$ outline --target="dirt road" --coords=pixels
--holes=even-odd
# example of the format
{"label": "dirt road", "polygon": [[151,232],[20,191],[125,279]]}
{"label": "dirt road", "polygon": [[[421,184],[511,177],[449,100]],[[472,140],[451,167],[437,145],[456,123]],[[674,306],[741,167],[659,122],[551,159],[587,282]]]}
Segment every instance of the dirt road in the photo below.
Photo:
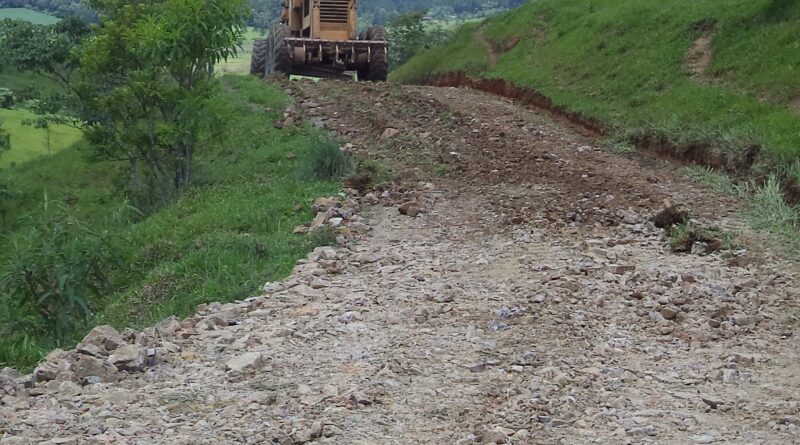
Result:
{"label": "dirt road", "polygon": [[[492,96],[464,90],[325,82],[290,86],[298,104],[288,114],[340,132],[353,149],[392,166],[397,180],[361,200],[376,203],[360,212],[371,231],[339,249],[318,249],[286,282],[267,286],[264,296],[233,305],[203,307],[193,319],[169,322],[138,337],[138,343],[158,347],[157,363],[141,373],[115,372],[116,382],[80,386],[55,380],[4,398],[0,410],[0,443],[64,443],[209,444],[227,443],[428,444],[510,443],[515,444],[800,444],[797,301],[797,266],[762,247],[765,241],[749,232],[738,216],[739,202],[697,187],[658,160],[610,152],[566,124]],[[701,244],[696,254],[672,254],[649,218],[665,207],[665,201],[682,205],[702,224],[719,226],[738,235],[739,248],[707,254]]]}

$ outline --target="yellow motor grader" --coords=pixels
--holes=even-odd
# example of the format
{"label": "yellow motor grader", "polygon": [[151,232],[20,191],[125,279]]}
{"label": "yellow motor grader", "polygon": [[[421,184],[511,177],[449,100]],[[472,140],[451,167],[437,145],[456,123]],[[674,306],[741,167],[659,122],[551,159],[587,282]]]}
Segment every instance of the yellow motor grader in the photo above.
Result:
{"label": "yellow motor grader", "polygon": [[387,33],[383,27],[375,26],[357,35],[356,26],[356,0],[284,0],[280,23],[271,28],[268,38],[255,40],[251,63],[251,75],[299,75],[319,77],[338,77],[356,71],[360,80],[386,81],[389,66]]}

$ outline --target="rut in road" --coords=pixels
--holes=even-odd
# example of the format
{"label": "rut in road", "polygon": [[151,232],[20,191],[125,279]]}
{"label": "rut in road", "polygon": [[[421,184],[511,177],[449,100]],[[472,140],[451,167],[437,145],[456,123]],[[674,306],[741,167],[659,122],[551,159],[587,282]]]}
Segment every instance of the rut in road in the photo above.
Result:
{"label": "rut in road", "polygon": [[[119,374],[119,382],[82,386],[54,381],[41,386],[37,397],[6,395],[0,408],[6,443],[60,439],[49,443],[215,444],[219,443],[436,444],[504,443],[521,444],[722,443],[759,444],[798,443],[800,378],[795,371],[800,346],[790,314],[797,313],[796,265],[759,246],[764,242],[736,217],[740,203],[698,188],[657,161],[607,152],[563,124],[499,98],[464,90],[323,82],[290,86],[299,101],[288,113],[341,133],[356,150],[395,168],[397,179],[383,191],[362,196],[362,203],[376,203],[360,213],[373,230],[338,249],[318,249],[285,282],[267,286],[265,295],[242,303],[204,307],[192,320],[165,322],[141,340],[159,345],[159,361],[143,373]],[[739,233],[746,250],[676,255],[663,246],[663,232],[647,220],[668,201],[684,204],[699,221]],[[422,212],[414,218],[400,214],[395,206],[411,203]]]}

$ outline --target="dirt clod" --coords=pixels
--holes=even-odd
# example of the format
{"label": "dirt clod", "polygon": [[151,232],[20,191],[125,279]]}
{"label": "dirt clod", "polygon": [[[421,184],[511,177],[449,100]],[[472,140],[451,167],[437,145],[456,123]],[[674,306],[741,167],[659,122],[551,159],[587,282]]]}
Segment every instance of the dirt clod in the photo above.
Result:
{"label": "dirt clod", "polygon": [[655,215],[653,216],[651,220],[656,227],[663,229],[669,229],[676,225],[683,224],[690,220],[690,215],[686,210],[682,210],[675,206],[668,206],[660,211]]}

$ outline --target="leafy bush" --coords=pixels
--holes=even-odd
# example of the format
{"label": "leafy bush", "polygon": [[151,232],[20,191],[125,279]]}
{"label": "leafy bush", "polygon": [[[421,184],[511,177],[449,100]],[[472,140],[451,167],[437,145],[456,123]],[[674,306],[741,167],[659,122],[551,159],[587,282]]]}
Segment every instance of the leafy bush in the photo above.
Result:
{"label": "leafy bush", "polygon": [[12,108],[15,102],[15,98],[14,93],[10,90],[6,88],[0,88],[0,108],[8,109]]}
{"label": "leafy bush", "polygon": [[322,179],[327,179],[332,180],[341,178],[352,172],[354,168],[354,163],[352,158],[341,150],[340,146],[335,140],[318,137],[313,143],[310,153],[313,176]]}
{"label": "leafy bush", "polygon": [[118,261],[109,233],[92,231],[69,216],[65,210],[45,211],[38,223],[34,222],[31,229],[15,243],[13,253],[0,276],[0,305],[7,320],[7,331],[31,333],[46,331],[58,343],[71,337],[75,332],[79,322],[85,322],[91,314],[90,303],[92,297],[99,298],[110,288],[109,272]]}

